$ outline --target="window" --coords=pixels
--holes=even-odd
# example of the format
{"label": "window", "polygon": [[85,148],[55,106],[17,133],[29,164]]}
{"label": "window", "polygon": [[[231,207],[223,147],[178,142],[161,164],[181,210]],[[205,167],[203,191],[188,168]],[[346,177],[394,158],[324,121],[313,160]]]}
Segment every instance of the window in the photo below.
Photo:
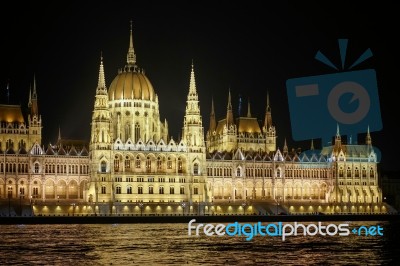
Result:
{"label": "window", "polygon": [[158,182],[165,182],[165,178],[158,178]]}
{"label": "window", "polygon": [[38,187],[34,187],[33,190],[33,196],[38,196],[39,192],[38,194],[39,188]]}
{"label": "window", "polygon": [[359,175],[359,169],[357,168],[355,168],[355,177],[357,177],[358,179]]}
{"label": "window", "polygon": [[370,177],[374,177],[374,172],[373,168],[370,168]]}
{"label": "window", "polygon": [[138,194],[143,194],[143,188],[144,187],[140,186],[138,188]]}
{"label": "window", "polygon": [[149,177],[148,180],[148,182],[154,182],[154,177]]}
{"label": "window", "polygon": [[127,194],[132,194],[132,188],[133,187],[129,186],[127,188]]}
{"label": "window", "polygon": [[170,194],[174,194],[174,187],[170,187]]}
{"label": "window", "polygon": [[101,194],[106,194],[106,188],[107,187],[103,186],[101,188]]}
{"label": "window", "polygon": [[153,186],[149,186],[149,190],[148,188],[149,194],[153,194],[154,193]]}
{"label": "window", "polygon": [[180,194],[185,194],[185,188],[184,187],[180,187]]}
{"label": "window", "polygon": [[342,168],[340,168],[339,173],[339,177],[343,177],[344,176],[344,172]]}
{"label": "window", "polygon": [[146,167],[147,171],[150,171],[151,169],[151,161],[150,157],[147,157],[146,162]]}
{"label": "window", "polygon": [[162,162],[160,157],[158,157],[157,160],[157,169],[160,169],[158,170],[162,169]]}
{"label": "window", "polygon": [[[106,172],[106,169],[107,165],[105,161],[102,161],[101,164],[101,172],[104,173]],[[57,167],[58,169],[58,166]]]}
{"label": "window", "polygon": [[182,162],[181,158],[178,158],[178,172],[181,173],[182,171]]}
{"label": "window", "polygon": [[199,173],[199,166],[196,162],[193,167],[193,173],[194,175],[198,175]]}
{"label": "window", "polygon": [[347,177],[351,177],[351,169],[349,168],[347,168],[347,174],[346,172]]}
{"label": "window", "polygon": [[115,177],[115,182],[122,182],[122,177]]}
{"label": "window", "polygon": [[127,159],[125,161],[125,169],[130,169],[130,161],[131,160]]}
{"label": "window", "polygon": [[35,174],[39,173],[39,163],[35,163],[34,168],[34,173],[37,173]]}
{"label": "window", "polygon": [[164,187],[159,187],[159,194],[164,194]]}
{"label": "window", "polygon": [[141,163],[140,158],[138,155],[136,158],[136,168],[141,168]]}
{"label": "window", "polygon": [[117,156],[116,159],[114,161],[114,171],[117,172],[119,171],[119,160]]}
{"label": "window", "polygon": [[197,195],[198,193],[198,187],[194,187],[194,195]]}
{"label": "window", "polygon": [[194,178],[194,181],[192,182],[197,183],[199,182],[199,179],[198,178]]}
{"label": "window", "polygon": [[144,182],[144,178],[142,177],[138,177],[137,180],[137,182]]}
{"label": "window", "polygon": [[171,158],[168,157],[167,166],[168,169],[172,169],[172,163]]}
{"label": "window", "polygon": [[169,182],[174,183],[175,182],[175,178],[169,178]]}
{"label": "window", "polygon": [[364,167],[362,170],[362,177],[365,178],[366,178],[366,170]]}
{"label": "window", "polygon": [[241,169],[238,167],[236,171],[236,176],[239,177],[241,176]]}
{"label": "window", "polygon": [[118,186],[116,188],[116,194],[121,194],[121,188],[122,187]]}

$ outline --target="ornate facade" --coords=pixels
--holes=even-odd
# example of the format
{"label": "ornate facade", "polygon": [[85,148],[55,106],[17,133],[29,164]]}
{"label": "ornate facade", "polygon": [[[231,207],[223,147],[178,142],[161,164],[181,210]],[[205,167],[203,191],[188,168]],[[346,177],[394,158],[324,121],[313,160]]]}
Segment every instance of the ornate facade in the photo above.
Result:
{"label": "ornate facade", "polygon": [[36,81],[29,99],[29,116],[26,124],[20,105],[0,105],[1,132],[0,137],[0,197],[48,200],[72,200],[91,203],[115,202],[138,203],[201,202],[205,205],[215,202],[292,202],[345,203],[373,204],[382,202],[382,194],[378,184],[377,160],[369,132],[364,145],[343,145],[338,128],[334,144],[316,151],[313,147],[305,152],[289,151],[286,143],[281,151],[277,146],[277,131],[272,121],[271,103],[267,94],[266,111],[262,125],[252,114],[249,103],[246,116],[235,118],[232,110],[231,95],[229,91],[226,116],[217,122],[212,102],[209,130],[204,134],[193,64],[191,68],[185,114],[183,120],[181,139],[175,140],[169,137],[167,120],[162,121],[159,110],[159,99],[150,81],[143,70],[137,65],[131,28],[126,64],[118,73],[107,90],[104,72],[103,57],[101,59],[91,124],[91,137],[88,149],[82,143],[63,141],[60,135],[57,144],[44,147],[41,143],[42,120],[39,114],[36,86]]}
{"label": "ornate facade", "polygon": [[0,121],[1,125],[0,132],[0,198],[7,199],[18,199],[26,201],[38,201],[83,200],[86,198],[86,184],[89,180],[89,162],[88,151],[84,144],[75,145],[70,141],[61,140],[61,135],[55,145],[49,144],[46,149],[41,142],[42,120],[38,110],[38,101],[36,83],[34,78],[33,92],[29,92],[29,100],[28,105],[29,109],[28,120],[27,124],[20,105],[0,105]]}
{"label": "ornate facade", "polygon": [[107,90],[105,83],[103,62],[101,61],[91,126],[92,130],[90,145],[91,169],[91,180],[89,190],[89,202],[179,202],[183,201],[194,202],[205,202],[209,196],[206,185],[206,167],[204,133],[195,81],[194,70],[192,66],[181,140],[168,139],[168,121],[161,122],[158,101],[158,97],[145,73],[136,63],[136,56],[133,46],[132,29],[130,35],[130,43],[127,56],[127,64],[118,73]]}

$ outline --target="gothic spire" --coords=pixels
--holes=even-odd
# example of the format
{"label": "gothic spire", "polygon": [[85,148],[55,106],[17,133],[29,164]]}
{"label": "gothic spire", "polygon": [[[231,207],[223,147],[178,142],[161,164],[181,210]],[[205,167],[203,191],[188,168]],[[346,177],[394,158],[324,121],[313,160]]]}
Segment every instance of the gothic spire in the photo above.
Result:
{"label": "gothic spire", "polygon": [[36,83],[36,79],[34,74],[33,87],[32,99],[35,100],[37,99]]}
{"label": "gothic spire", "polygon": [[212,97],[211,109],[210,118],[210,125],[209,129],[210,133],[214,132],[216,128],[216,123],[214,107],[214,102]]}
{"label": "gothic spire", "polygon": [[232,124],[234,124],[233,112],[232,110],[231,97],[231,93],[229,88],[228,100],[227,111],[226,121],[228,126]]}
{"label": "gothic spire", "polygon": [[250,99],[248,99],[248,106],[247,117],[250,118],[251,116],[250,103]]}
{"label": "gothic spire", "polygon": [[103,61],[103,57],[101,52],[101,60],[99,70],[98,84],[97,89],[97,93],[100,94],[105,94],[107,90],[106,88],[105,77]]}
{"label": "gothic spire", "polygon": [[133,46],[133,33],[132,35],[133,30],[132,21],[130,21],[130,42],[128,51],[127,56],[127,64],[132,66],[136,65],[136,57],[135,52]]}
{"label": "gothic spire", "polygon": [[265,117],[264,126],[266,131],[270,130],[269,129],[272,125],[272,116],[269,97],[269,92],[267,92],[267,104]]}
{"label": "gothic spire", "polygon": [[367,129],[366,144],[368,145],[372,145],[372,139],[370,133],[369,124]]}
{"label": "gothic spire", "polygon": [[196,87],[195,79],[194,68],[193,60],[192,59],[191,71],[190,82],[189,91],[189,95],[197,94]]}

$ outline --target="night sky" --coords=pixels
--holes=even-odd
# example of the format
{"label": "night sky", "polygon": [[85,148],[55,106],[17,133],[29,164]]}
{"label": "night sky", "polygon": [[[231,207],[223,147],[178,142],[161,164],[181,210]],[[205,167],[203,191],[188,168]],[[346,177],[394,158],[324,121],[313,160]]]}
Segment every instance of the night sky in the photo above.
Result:
{"label": "night sky", "polygon": [[[217,3],[201,1],[196,4],[180,4],[172,1],[167,4],[141,3],[146,1],[75,3],[58,1],[50,4],[36,4],[9,3],[12,7],[2,10],[0,27],[2,47],[1,52],[0,95],[2,103],[7,103],[6,88],[9,82],[10,94],[10,103],[19,104],[26,110],[29,88],[35,73],[39,100],[39,108],[43,121],[43,143],[55,142],[60,125],[63,138],[89,140],[91,117],[98,77],[100,54],[103,53],[107,87],[111,84],[119,69],[126,64],[126,55],[129,43],[129,20],[133,20],[133,37],[138,66],[144,69],[159,97],[161,119],[168,119],[170,134],[177,139],[182,127],[192,59],[195,67],[196,80],[205,130],[208,131],[211,98],[214,98],[217,119],[221,119],[226,113],[227,95],[230,87],[236,117],[239,94],[243,100],[243,109],[247,111],[247,99],[251,102],[253,116],[264,120],[267,94],[269,90],[273,117],[278,136],[278,146],[282,148],[285,137],[290,148],[309,147],[309,141],[297,142],[292,140],[285,83],[287,79],[299,77],[334,73],[335,71],[313,58],[319,49],[336,64],[340,65],[340,59],[337,38],[349,38],[347,61],[352,62],[369,47],[375,55],[355,68],[358,69],[376,68],[383,124],[383,131],[372,133],[373,142],[382,152],[382,165],[385,170],[399,170],[399,164],[396,159],[398,134],[396,103],[397,83],[394,69],[398,69],[398,42],[393,39],[398,31],[394,5],[386,4],[347,3],[335,1],[322,7],[319,2],[274,4],[260,1],[246,1],[240,4],[223,1]],[[359,142],[364,142],[365,135],[359,137]],[[316,141],[317,149],[321,143]]]}

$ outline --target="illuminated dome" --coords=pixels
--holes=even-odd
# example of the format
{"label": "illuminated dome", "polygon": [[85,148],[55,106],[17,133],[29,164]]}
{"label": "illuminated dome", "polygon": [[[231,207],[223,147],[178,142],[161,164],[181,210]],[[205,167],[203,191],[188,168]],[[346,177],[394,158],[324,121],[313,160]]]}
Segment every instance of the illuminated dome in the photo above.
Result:
{"label": "illuminated dome", "polygon": [[117,100],[142,100],[155,101],[156,97],[153,87],[149,80],[146,76],[143,70],[139,69],[136,63],[136,55],[134,51],[133,45],[132,30],[132,26],[131,24],[130,39],[130,43],[127,56],[127,65],[121,70],[119,70],[118,74],[114,79],[111,84],[108,92],[108,96],[110,101]]}
{"label": "illuminated dome", "polygon": [[143,72],[137,71],[136,67],[129,68],[127,67],[117,75],[112,82],[109,89],[108,94],[110,101],[117,100],[144,100],[155,101],[156,95],[153,88],[152,84]]}

